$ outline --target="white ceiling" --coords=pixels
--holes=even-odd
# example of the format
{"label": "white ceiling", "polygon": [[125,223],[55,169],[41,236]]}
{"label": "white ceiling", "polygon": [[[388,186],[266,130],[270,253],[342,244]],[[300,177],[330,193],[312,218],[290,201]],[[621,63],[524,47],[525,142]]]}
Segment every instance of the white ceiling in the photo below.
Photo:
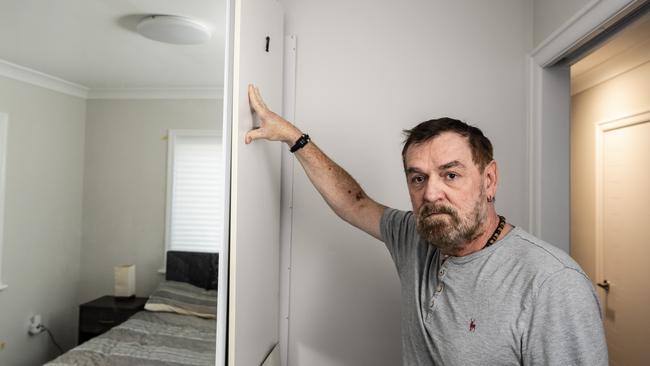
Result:
{"label": "white ceiling", "polygon": [[[78,84],[90,89],[177,88],[222,88],[224,68],[225,0],[0,0],[0,59]],[[140,19],[150,14],[164,14],[188,16],[203,22],[211,28],[213,35],[210,41],[202,45],[174,45],[157,42],[146,38],[135,32],[135,26]]]}

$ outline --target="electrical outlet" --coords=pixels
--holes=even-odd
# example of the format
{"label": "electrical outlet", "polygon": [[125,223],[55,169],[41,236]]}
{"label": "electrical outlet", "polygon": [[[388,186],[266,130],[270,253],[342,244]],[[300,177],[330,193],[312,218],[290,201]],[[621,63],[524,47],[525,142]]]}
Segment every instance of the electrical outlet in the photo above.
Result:
{"label": "electrical outlet", "polygon": [[40,314],[35,314],[37,315],[33,315],[30,319],[28,330],[28,334],[32,335],[36,335],[39,334],[44,331],[44,329],[41,316]]}

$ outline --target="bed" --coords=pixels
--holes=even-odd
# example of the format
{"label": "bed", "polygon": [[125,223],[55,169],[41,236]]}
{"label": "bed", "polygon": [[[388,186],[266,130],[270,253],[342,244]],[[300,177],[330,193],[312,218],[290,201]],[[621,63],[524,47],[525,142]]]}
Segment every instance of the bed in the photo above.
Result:
{"label": "bed", "polygon": [[215,365],[216,309],[218,254],[204,253],[174,252],[170,251],[167,255],[166,278],[148,299],[145,310],[137,313],[125,322],[113,328],[107,332],[76,347],[50,362],[45,366],[108,366],[112,365],[133,366],[167,365],[171,366],[192,365]]}

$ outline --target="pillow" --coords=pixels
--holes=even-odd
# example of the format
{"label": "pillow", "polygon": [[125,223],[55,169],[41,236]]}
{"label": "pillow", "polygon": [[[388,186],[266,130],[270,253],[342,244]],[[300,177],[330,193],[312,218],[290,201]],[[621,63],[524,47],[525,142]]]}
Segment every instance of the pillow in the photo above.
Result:
{"label": "pillow", "polygon": [[145,306],[145,310],[157,312],[170,312],[187,315],[191,315],[203,318],[216,318],[217,290],[206,290],[184,282],[168,281],[163,281],[149,298]]}

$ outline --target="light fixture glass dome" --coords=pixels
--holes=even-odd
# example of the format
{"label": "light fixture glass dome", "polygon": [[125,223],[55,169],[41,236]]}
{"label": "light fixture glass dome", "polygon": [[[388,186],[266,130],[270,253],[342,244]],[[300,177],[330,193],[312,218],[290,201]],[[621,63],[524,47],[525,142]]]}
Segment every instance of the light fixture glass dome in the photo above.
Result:
{"label": "light fixture glass dome", "polygon": [[193,19],[187,17],[170,15],[151,15],[141,20],[136,28],[139,33],[146,37],[157,41],[174,44],[187,45],[206,43],[211,37],[210,29],[203,24]]}

